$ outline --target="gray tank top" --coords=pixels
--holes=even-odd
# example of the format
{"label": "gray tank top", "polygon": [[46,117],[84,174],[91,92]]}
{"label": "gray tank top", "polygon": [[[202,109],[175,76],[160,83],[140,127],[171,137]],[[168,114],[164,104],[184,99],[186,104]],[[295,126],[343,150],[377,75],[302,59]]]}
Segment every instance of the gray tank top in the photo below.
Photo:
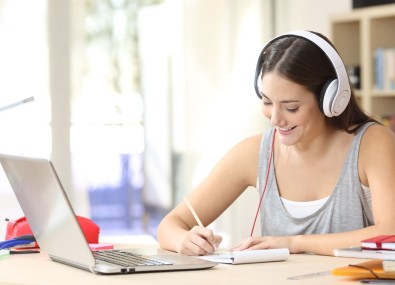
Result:
{"label": "gray tank top", "polygon": [[[264,195],[260,210],[261,226],[262,235],[280,236],[286,235],[314,234],[344,232],[363,228],[374,224],[370,198],[370,189],[367,193],[363,191],[358,172],[358,156],[361,139],[365,131],[372,123],[367,123],[359,128],[353,140],[346,156],[341,174],[330,196],[324,205],[319,209],[307,217],[297,218],[290,216],[283,205],[279,193],[276,180],[273,160],[272,160],[268,177],[267,189]],[[271,145],[274,129],[270,129],[265,134],[261,144],[260,152],[258,190],[261,196],[265,182],[267,169],[271,149]]]}

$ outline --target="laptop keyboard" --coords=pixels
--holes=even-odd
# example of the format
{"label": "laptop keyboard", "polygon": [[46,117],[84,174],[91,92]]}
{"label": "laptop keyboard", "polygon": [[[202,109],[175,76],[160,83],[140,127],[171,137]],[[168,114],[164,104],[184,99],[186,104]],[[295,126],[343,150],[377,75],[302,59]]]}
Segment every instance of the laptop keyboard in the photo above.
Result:
{"label": "laptop keyboard", "polygon": [[136,254],[130,252],[118,250],[104,250],[100,251],[93,251],[94,258],[98,260],[107,262],[118,265],[124,267],[147,266],[153,266],[170,265],[173,263],[150,257],[147,257]]}

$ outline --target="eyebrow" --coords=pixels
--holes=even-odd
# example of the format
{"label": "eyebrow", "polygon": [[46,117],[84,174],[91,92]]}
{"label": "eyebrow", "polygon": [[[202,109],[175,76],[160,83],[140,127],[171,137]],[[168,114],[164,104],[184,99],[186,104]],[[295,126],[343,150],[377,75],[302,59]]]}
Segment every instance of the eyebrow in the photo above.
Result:
{"label": "eyebrow", "polygon": [[[284,100],[280,101],[280,103],[298,103],[302,101],[299,100]],[[268,100],[271,101],[268,97],[261,92],[262,97],[263,97]]]}

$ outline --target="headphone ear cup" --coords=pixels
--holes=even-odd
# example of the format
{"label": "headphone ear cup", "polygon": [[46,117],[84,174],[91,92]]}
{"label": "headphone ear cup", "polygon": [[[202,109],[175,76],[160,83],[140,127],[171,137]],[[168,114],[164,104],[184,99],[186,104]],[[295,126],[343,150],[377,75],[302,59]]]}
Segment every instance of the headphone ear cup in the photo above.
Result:
{"label": "headphone ear cup", "polygon": [[326,116],[331,117],[333,116],[332,111],[332,104],[337,91],[338,85],[338,80],[333,78],[328,80],[327,80],[321,90],[319,98],[319,107],[320,109]]}

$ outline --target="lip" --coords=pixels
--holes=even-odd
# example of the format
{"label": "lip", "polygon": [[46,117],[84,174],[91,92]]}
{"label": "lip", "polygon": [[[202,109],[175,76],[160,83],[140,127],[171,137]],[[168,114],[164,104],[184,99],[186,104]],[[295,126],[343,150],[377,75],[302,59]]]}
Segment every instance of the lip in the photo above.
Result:
{"label": "lip", "polygon": [[292,131],[293,130],[297,127],[295,126],[287,129],[279,128],[280,127],[277,128],[278,132],[282,135],[287,135],[291,133]]}

